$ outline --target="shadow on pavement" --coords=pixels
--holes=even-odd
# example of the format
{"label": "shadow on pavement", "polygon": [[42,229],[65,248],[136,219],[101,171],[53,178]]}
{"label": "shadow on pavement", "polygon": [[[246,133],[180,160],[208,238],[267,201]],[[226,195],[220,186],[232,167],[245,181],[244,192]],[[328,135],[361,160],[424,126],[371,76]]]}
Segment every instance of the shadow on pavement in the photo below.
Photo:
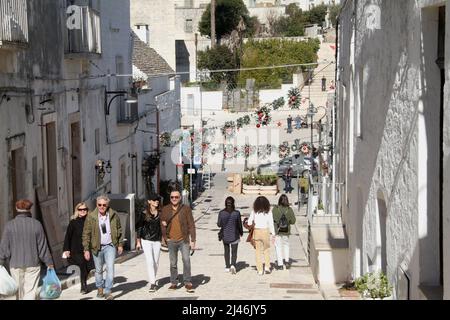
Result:
{"label": "shadow on pavement", "polygon": [[236,263],[236,271],[238,272],[247,268],[251,266],[247,263],[243,261],[240,261]]}
{"label": "shadow on pavement", "polygon": [[113,289],[113,293],[121,291],[121,293],[117,295],[114,295],[114,299],[116,299],[128,293],[133,291],[138,290],[146,286],[147,286],[148,282],[144,280],[139,281],[130,283],[124,283],[119,285]]}
{"label": "shadow on pavement", "polygon": [[200,274],[201,275],[197,275],[193,276],[191,281],[192,283],[194,288],[196,288],[201,285],[204,285],[210,282],[211,277]]}

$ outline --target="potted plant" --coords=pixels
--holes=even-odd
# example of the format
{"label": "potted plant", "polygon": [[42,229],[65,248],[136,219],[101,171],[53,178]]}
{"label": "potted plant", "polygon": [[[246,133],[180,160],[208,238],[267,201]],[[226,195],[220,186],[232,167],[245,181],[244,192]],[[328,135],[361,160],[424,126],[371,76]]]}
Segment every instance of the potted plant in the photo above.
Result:
{"label": "potted plant", "polygon": [[324,207],[322,202],[319,202],[319,203],[317,207],[316,213],[319,215],[323,215],[324,213]]}
{"label": "potted plant", "polygon": [[355,286],[358,291],[363,299],[367,299],[380,300],[384,299],[387,300],[392,300],[392,286],[390,285],[386,275],[382,271],[376,272],[367,273],[355,280]]}

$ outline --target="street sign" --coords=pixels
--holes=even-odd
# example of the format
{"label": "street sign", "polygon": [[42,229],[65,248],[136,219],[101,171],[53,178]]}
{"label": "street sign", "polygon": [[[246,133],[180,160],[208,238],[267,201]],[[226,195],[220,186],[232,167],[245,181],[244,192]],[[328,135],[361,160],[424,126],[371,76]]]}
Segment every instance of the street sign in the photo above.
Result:
{"label": "street sign", "polygon": [[196,172],[196,170],[194,169],[188,169],[187,172],[188,170],[188,174],[195,174]]}

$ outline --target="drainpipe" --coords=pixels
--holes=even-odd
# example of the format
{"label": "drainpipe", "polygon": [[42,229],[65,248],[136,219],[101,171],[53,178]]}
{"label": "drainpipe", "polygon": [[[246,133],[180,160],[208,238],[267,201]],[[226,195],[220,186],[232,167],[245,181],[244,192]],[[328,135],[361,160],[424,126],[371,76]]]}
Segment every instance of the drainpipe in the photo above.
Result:
{"label": "drainpipe", "polygon": [[[160,105],[156,104],[156,118],[157,140],[157,151],[159,155],[160,153],[160,119],[159,106]],[[156,188],[156,192],[159,196],[160,192],[160,168],[161,164],[160,163],[157,167],[157,171]]]}

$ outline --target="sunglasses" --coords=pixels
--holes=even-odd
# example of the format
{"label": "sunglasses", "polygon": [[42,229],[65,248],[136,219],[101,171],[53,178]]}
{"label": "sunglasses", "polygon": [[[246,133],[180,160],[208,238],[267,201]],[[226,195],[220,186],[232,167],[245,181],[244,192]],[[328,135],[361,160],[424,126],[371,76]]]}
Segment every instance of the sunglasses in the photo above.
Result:
{"label": "sunglasses", "polygon": [[180,197],[178,196],[172,196],[169,198],[174,199],[180,199]]}
{"label": "sunglasses", "polygon": [[88,208],[78,208],[78,211],[88,211]]}
{"label": "sunglasses", "polygon": [[109,205],[105,204],[99,204],[96,206],[101,207],[106,207]]}

